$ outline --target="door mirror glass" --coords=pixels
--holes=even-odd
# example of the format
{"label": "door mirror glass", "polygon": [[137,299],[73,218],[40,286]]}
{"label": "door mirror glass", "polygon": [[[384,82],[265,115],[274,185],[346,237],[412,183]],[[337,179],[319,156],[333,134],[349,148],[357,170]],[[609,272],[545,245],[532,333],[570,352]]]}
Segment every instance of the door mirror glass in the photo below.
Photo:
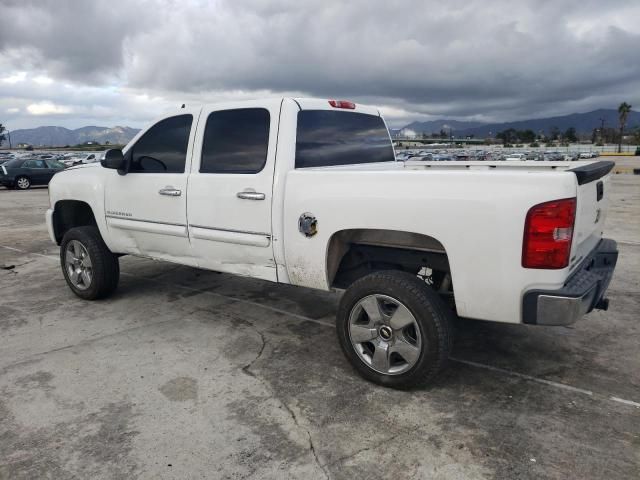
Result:
{"label": "door mirror glass", "polygon": [[104,159],[101,162],[101,164],[104,168],[115,169],[119,171],[122,174],[126,173],[126,164],[124,156],[122,150],[118,149],[111,149],[106,151]]}

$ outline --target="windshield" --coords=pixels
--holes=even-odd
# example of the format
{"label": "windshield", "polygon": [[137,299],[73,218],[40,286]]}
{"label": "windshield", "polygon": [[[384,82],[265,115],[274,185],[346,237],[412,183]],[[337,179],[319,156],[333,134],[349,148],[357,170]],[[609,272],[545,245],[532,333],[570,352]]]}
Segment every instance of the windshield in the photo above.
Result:
{"label": "windshield", "polygon": [[353,112],[322,110],[306,110],[298,112],[295,168],[330,166],[395,161],[391,142],[386,126],[382,118],[378,116]]}

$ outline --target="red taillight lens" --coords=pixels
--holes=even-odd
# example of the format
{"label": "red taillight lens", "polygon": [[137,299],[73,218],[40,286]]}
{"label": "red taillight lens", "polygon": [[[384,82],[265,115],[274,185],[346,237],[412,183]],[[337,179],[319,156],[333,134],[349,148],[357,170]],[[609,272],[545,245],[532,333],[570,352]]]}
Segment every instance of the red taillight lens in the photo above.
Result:
{"label": "red taillight lens", "polygon": [[330,100],[328,101],[330,105],[331,106],[335,108],[351,109],[355,109],[356,108],[356,104],[352,102],[348,101],[340,100]]}
{"label": "red taillight lens", "polygon": [[524,235],[522,259],[522,266],[526,268],[549,269],[558,269],[565,268],[569,262],[576,208],[576,198],[570,198],[543,203],[535,206],[530,209],[526,217]]}

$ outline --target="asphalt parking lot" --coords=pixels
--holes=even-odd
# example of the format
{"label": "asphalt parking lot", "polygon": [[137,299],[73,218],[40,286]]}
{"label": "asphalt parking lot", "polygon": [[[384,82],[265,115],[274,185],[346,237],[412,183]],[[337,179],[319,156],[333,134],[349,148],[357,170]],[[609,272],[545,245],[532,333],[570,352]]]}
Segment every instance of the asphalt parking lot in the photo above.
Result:
{"label": "asphalt parking lot", "polygon": [[357,377],[343,357],[332,327],[338,294],[306,290],[131,257],[121,258],[122,277],[117,294],[106,301],[84,302],[73,295],[64,282],[57,258],[57,246],[50,244],[43,219],[48,202],[47,189],[0,192],[0,479],[66,478],[403,478],[467,479],[472,478],[639,479],[640,472],[640,175],[615,175],[606,235],[618,241],[621,256],[609,293],[610,311],[592,313],[572,327],[535,327],[459,321],[452,365],[433,387],[404,393],[375,386]]}

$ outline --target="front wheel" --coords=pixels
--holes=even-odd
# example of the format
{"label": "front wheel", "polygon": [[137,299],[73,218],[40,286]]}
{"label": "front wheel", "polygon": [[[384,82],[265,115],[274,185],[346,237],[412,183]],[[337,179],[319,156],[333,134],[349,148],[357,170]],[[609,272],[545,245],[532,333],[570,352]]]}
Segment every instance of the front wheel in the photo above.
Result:
{"label": "front wheel", "polygon": [[118,257],[110,251],[104,242],[97,227],[93,226],[84,226],[70,229],[64,236],[61,244],[60,259],[63,272],[67,284],[78,297],[88,300],[98,299],[107,297],[117,288],[119,277],[119,264]]}
{"label": "front wheel", "polygon": [[342,349],[350,363],[364,378],[381,385],[396,388],[408,388],[424,385],[433,380],[446,364],[452,345],[451,322],[454,314],[433,290],[415,276],[405,272],[395,271],[383,271],[370,274],[356,281],[345,293],[340,303],[337,316],[337,332]]}
{"label": "front wheel", "polygon": [[18,189],[23,190],[29,189],[31,185],[31,182],[29,178],[25,176],[21,176],[16,179],[15,184]]}

